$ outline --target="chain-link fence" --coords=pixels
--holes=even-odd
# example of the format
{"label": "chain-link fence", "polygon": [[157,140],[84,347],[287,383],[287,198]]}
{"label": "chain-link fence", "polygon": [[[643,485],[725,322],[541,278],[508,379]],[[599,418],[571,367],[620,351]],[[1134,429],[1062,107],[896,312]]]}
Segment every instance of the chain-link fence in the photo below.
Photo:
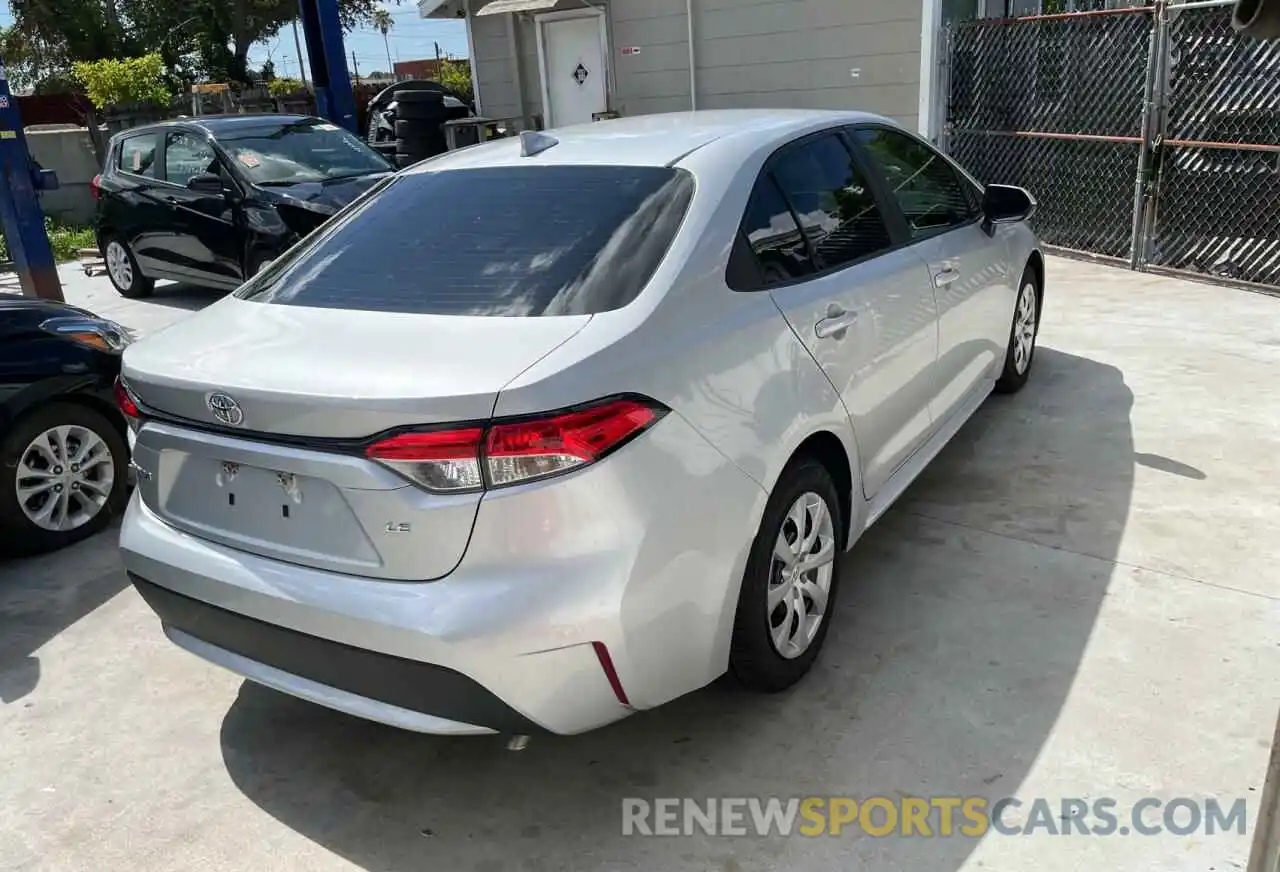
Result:
{"label": "chain-link fence", "polygon": [[950,32],[950,84],[946,145],[982,181],[1023,185],[1040,200],[1035,227],[1048,245],[1126,260],[1134,267],[1189,271],[1252,284],[1280,286],[1280,44],[1241,39],[1231,31],[1229,0],[1173,5],[1158,0],[1153,6],[964,23]]}
{"label": "chain-link fence", "polygon": [[1280,286],[1280,43],[1239,38],[1232,30],[1227,7],[1168,8],[1162,55],[1167,66],[1162,135],[1153,145],[1154,181],[1141,245],[1144,264],[1253,283]]}
{"label": "chain-link fence", "polygon": [[949,146],[953,154],[984,182],[1018,184],[1030,189],[1041,203],[1035,227],[1047,244],[1116,257],[1128,257],[1132,237],[1134,180],[1142,139],[1143,101],[1153,11],[1141,8],[972,22],[959,26],[952,34]]}

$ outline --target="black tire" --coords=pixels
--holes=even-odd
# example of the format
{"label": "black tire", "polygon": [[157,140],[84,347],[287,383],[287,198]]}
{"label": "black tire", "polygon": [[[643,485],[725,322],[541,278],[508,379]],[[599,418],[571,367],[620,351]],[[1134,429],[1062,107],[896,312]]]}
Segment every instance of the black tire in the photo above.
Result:
{"label": "black tire", "polygon": [[397,140],[404,139],[421,139],[440,135],[440,126],[438,122],[420,119],[398,119],[394,126]]}
{"label": "black tire", "polygon": [[[820,652],[834,616],[844,547],[845,523],[838,494],[831,476],[823,465],[814,459],[803,457],[795,461],[784,471],[770,497],[749,557],[738,602],[730,654],[730,673],[744,687],[763,692],[779,692],[795,684],[809,671]],[[774,617],[766,608],[768,595],[776,574],[773,545],[788,523],[788,512],[801,497],[807,493],[817,494],[825,503],[833,524],[835,552],[833,557],[831,582],[823,618],[811,642],[799,656],[789,659],[781,655],[771,636],[770,624]]]}
{"label": "black tire", "polygon": [[[53,402],[27,413],[13,425],[0,443],[0,553],[28,555],[62,548],[91,536],[105,528],[125,507],[127,499],[128,448],[124,437],[116,424],[95,410],[75,403]],[[29,519],[19,504],[17,489],[19,466],[29,446],[39,435],[53,428],[67,425],[93,431],[105,444],[110,454],[109,462],[113,477],[109,493],[104,502],[88,520],[73,529],[59,531],[46,529]],[[87,504],[76,498],[73,502],[81,510]]]}
{"label": "black tire", "polygon": [[443,105],[444,91],[414,89],[397,91],[395,95],[396,102],[402,106],[409,104],[428,104]]}
{"label": "black tire", "polygon": [[414,121],[420,123],[429,122],[439,124],[449,117],[448,108],[441,103],[401,103],[397,105],[396,120]]}
{"label": "black tire", "polygon": [[396,143],[396,153],[401,154],[414,155],[420,159],[433,156],[442,153],[446,150],[446,143],[442,135],[432,137],[405,139],[398,139]]}
{"label": "black tire", "polygon": [[[995,391],[1004,394],[1013,394],[1022,389],[1028,381],[1033,366],[1042,307],[1042,298],[1040,284],[1035,270],[1029,264],[1024,271],[1016,298],[1003,370],[995,386]],[[1026,356],[1025,365],[1020,366],[1017,343],[1020,325],[1020,316],[1023,311],[1024,297],[1029,293],[1033,302],[1034,310],[1032,315],[1030,353]]]}
{"label": "black tire", "polygon": [[121,295],[130,299],[141,299],[151,296],[154,290],[154,280],[143,275],[134,254],[126,243],[118,237],[112,236],[106,236],[100,242],[102,256],[110,264],[110,249],[114,246],[119,246],[128,262],[131,280],[129,284],[123,285],[109,267],[107,270],[107,275],[112,284]]}

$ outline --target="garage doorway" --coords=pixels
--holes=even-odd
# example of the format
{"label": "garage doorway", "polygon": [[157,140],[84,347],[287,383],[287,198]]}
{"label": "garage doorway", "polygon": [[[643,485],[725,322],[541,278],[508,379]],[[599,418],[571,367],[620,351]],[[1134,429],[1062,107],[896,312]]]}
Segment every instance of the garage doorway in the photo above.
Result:
{"label": "garage doorway", "polygon": [[542,14],[536,18],[537,41],[542,83],[542,94],[548,126],[559,127],[593,121],[593,115],[607,110],[607,67],[606,32],[604,15],[595,9]]}

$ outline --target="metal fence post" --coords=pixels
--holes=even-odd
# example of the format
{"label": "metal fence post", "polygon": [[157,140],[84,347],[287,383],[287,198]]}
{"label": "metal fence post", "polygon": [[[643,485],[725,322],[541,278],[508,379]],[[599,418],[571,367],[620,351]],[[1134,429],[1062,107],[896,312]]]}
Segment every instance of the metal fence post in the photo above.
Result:
{"label": "metal fence post", "polygon": [[1148,44],[1147,68],[1143,96],[1139,155],[1134,190],[1130,253],[1130,269],[1140,270],[1145,259],[1145,221],[1147,200],[1149,191],[1148,179],[1151,163],[1158,82],[1160,62],[1161,26],[1163,15],[1164,0],[1157,0],[1154,7]]}

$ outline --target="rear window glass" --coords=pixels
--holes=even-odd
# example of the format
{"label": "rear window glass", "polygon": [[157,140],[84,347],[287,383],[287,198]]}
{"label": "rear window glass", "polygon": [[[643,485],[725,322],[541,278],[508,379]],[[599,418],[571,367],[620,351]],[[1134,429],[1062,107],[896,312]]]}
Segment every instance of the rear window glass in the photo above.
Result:
{"label": "rear window glass", "polygon": [[670,168],[615,166],[539,166],[460,169],[397,176],[378,193],[354,206],[238,292],[243,298],[278,304],[423,314],[505,316],[593,315],[629,304],[649,281],[677,233],[694,191],[693,179],[687,172]]}

